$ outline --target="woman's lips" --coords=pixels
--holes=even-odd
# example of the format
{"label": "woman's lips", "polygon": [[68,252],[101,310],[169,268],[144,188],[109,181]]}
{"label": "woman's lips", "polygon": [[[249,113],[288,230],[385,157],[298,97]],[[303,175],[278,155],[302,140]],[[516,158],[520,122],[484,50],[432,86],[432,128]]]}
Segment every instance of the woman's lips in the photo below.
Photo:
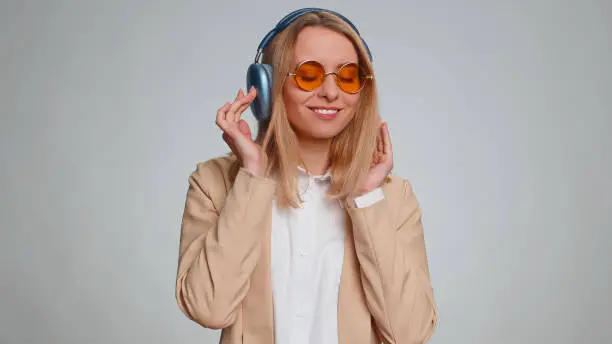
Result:
{"label": "woman's lips", "polygon": [[337,115],[341,110],[341,109],[333,107],[309,107],[311,111],[313,111],[315,115],[322,119],[332,119],[336,117]]}

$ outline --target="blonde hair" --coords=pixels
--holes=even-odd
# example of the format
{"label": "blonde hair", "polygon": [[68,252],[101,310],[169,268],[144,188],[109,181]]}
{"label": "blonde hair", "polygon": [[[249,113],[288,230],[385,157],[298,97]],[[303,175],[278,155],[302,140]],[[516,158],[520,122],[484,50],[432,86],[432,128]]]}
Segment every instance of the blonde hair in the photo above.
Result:
{"label": "blonde hair", "polygon": [[[327,12],[312,12],[299,17],[273,39],[263,52],[262,62],[271,65],[273,70],[272,95],[272,107],[270,119],[260,123],[255,141],[261,146],[268,156],[268,165],[266,169],[266,176],[274,172],[277,178],[277,204],[282,207],[289,205],[296,208],[302,200],[298,192],[297,178],[300,161],[297,137],[289,122],[283,98],[283,87],[287,75],[293,67],[292,62],[294,45],[298,35],[303,28],[311,26],[323,27],[341,33],[351,40],[357,52],[359,62],[368,74],[373,75],[373,67],[360,37],[346,22],[335,15]],[[333,200],[345,198],[354,190],[360,177],[369,170],[375,148],[379,124],[377,97],[374,80],[369,80],[367,85],[360,91],[360,97],[354,117],[341,132],[332,139],[329,153],[331,174],[331,186],[328,193],[328,199]]]}

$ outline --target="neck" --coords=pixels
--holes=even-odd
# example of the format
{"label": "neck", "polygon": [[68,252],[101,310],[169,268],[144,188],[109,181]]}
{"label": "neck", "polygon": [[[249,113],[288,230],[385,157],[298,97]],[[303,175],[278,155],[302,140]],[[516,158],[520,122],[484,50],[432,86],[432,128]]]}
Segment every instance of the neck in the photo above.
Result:
{"label": "neck", "polygon": [[329,167],[329,152],[331,143],[331,139],[299,139],[299,146],[300,156],[303,162],[311,173],[316,175],[320,175],[325,173]]}

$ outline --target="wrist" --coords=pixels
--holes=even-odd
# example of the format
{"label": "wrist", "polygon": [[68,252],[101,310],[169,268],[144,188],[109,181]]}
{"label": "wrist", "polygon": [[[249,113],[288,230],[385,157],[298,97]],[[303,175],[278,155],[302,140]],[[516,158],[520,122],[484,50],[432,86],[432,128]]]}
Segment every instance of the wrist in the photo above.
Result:
{"label": "wrist", "polygon": [[371,188],[359,188],[353,191],[350,195],[351,198],[357,198],[362,196],[368,193],[374,189],[376,188],[369,189]]}
{"label": "wrist", "polygon": [[259,177],[263,178],[264,176],[264,171],[261,165],[262,164],[254,163],[247,163],[243,164],[243,166],[247,171],[257,177]]}

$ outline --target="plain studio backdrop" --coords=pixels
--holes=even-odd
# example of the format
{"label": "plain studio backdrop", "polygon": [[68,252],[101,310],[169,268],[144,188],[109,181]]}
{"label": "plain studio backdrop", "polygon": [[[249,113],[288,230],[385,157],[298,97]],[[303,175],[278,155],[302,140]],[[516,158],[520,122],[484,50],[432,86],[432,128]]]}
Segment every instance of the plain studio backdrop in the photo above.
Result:
{"label": "plain studio backdrop", "polygon": [[[411,180],[423,207],[427,249],[440,322],[431,344],[518,343],[610,343],[612,339],[612,198],[612,137],[612,1],[596,1],[381,1],[242,1],[36,1],[4,0],[0,6],[0,213],[0,344],[216,343],[220,332],[204,329],[181,314],[174,297],[180,225],[188,177],[197,163],[228,152],[214,121],[216,110],[245,86],[245,72],[263,35],[285,14],[300,7],[319,6],[339,11],[355,21],[374,54],[382,117],[388,121],[395,151],[395,172]],[[249,111],[243,116],[254,125]]]}

